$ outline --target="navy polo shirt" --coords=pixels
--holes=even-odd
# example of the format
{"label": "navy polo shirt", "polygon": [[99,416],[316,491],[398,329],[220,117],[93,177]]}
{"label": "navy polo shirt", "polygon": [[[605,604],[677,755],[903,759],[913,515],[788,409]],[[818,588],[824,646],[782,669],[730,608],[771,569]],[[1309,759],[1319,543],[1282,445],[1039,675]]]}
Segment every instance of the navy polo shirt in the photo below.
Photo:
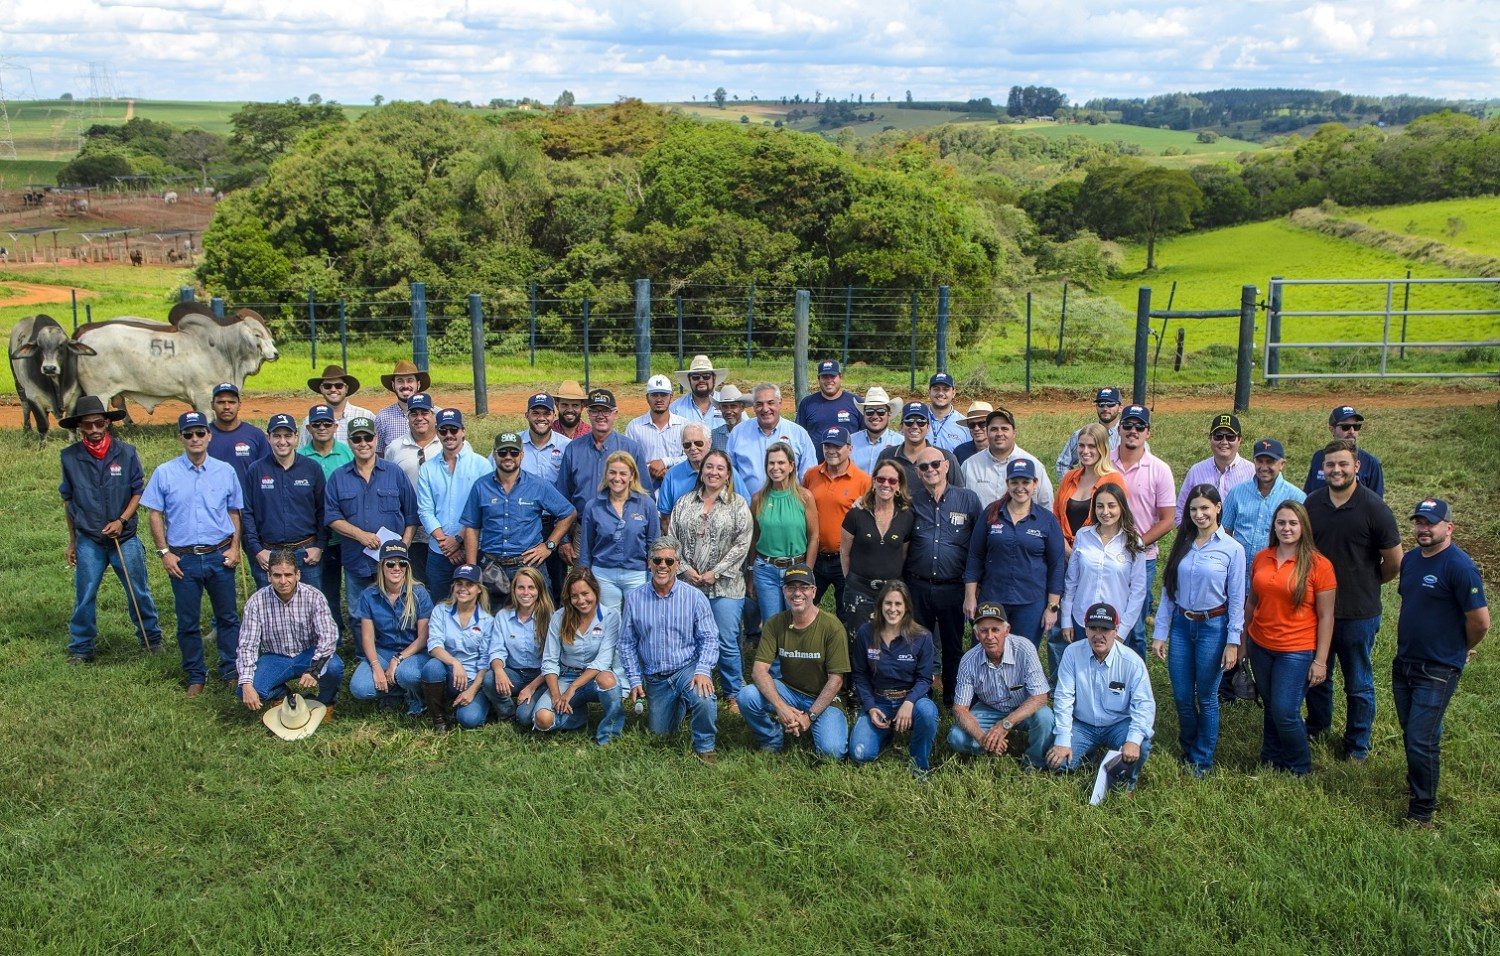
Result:
{"label": "navy polo shirt", "polygon": [[1396,658],[1409,662],[1433,662],[1462,670],[1467,661],[1466,612],[1487,606],[1482,579],[1474,562],[1466,552],[1452,543],[1433,557],[1424,557],[1419,548],[1406,552],[1401,563],[1398,586],[1402,601],[1398,624]]}
{"label": "navy polo shirt", "polygon": [[812,436],[816,457],[819,462],[824,461],[820,436],[830,427],[841,426],[852,434],[864,428],[863,410],[852,394],[845,390],[835,399],[829,400],[820,392],[815,392],[804,397],[797,407],[796,422]]}
{"label": "navy polo shirt", "polygon": [[[142,493],[145,485],[143,468],[134,446],[112,436],[110,447],[102,460],[93,459],[80,441],[61,449],[62,478],[59,491],[77,533],[100,543],[106,543],[101,534],[103,526],[120,518],[131,497]],[[120,540],[125,541],[136,535],[139,517],[134,515],[122,527]]]}
{"label": "navy polo shirt", "polygon": [[[402,469],[389,462],[377,458],[368,483],[356,470],[357,462],[341,466],[330,475],[325,486],[324,519],[328,524],[342,519],[365,531],[373,533],[382,527],[399,535],[408,527],[419,524],[415,494]],[[352,573],[367,578],[376,575],[376,562],[364,553],[364,544],[346,537],[340,541],[342,567]]]}
{"label": "navy polo shirt", "polygon": [[978,601],[1008,604],[1029,604],[1041,600],[1048,594],[1062,594],[1065,568],[1065,543],[1060,525],[1053,513],[1032,503],[1029,512],[1018,521],[1013,521],[1002,500],[991,505],[971,536],[965,582],[980,584]]}
{"label": "navy polo shirt", "polygon": [[326,547],[327,531],[323,521],[326,483],[321,466],[315,460],[298,454],[289,468],[283,468],[272,455],[251,465],[245,478],[245,504],[241,517],[246,549],[253,554],[269,548],[272,543],[290,543],[312,536],[314,540],[308,547]]}

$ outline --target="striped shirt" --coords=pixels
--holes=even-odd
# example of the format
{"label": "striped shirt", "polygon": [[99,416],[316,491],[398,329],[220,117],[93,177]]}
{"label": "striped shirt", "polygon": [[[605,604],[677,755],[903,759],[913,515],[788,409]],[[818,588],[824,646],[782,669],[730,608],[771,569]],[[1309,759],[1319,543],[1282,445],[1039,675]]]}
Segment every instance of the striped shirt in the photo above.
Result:
{"label": "striped shirt", "polygon": [[282,600],[271,587],[261,588],[248,599],[243,609],[236,659],[238,684],[252,684],[258,657],[267,653],[294,657],[314,645],[314,659],[308,672],[318,676],[334,652],[339,633],[327,600],[320,590],[299,582],[289,601]]}
{"label": "striped shirt", "polygon": [[1254,482],[1255,477],[1254,464],[1237,454],[1228,467],[1221,471],[1216,464],[1214,458],[1210,457],[1191,466],[1183,479],[1176,502],[1176,520],[1179,525],[1184,517],[1188,495],[1192,488],[1199,484],[1205,484],[1215,487],[1220,494],[1221,500],[1226,499],[1234,488],[1245,482]]}
{"label": "striped shirt", "polygon": [[988,660],[984,647],[976,643],[960,660],[955,688],[954,706],[970,707],[974,701],[1008,714],[1032,697],[1046,694],[1050,689],[1035,646],[1026,638],[1011,636],[1006,639],[1001,661],[997,664]]}
{"label": "striped shirt", "polygon": [[1054,723],[1055,745],[1071,749],[1074,720],[1095,727],[1109,727],[1128,719],[1127,742],[1139,744],[1152,736],[1156,708],[1154,696],[1145,664],[1138,655],[1117,640],[1102,662],[1096,657],[1088,640],[1079,640],[1070,645],[1063,654],[1058,670],[1054,701]]}
{"label": "striped shirt", "polygon": [[718,661],[719,647],[718,629],[708,599],[696,588],[674,579],[671,588],[665,596],[658,593],[651,581],[628,592],[624,599],[620,643],[620,659],[631,689],[641,685],[643,678],[674,672],[693,663],[695,675],[710,676]]}

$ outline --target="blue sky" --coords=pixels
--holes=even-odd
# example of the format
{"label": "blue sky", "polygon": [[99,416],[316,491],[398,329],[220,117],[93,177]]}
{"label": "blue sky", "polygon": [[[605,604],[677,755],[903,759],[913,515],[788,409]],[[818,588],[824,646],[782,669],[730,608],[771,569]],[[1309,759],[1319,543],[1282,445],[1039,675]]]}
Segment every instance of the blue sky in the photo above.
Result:
{"label": "blue sky", "polygon": [[170,99],[267,100],[315,94],[353,104],[384,98],[475,100],[531,96],[550,102],[566,87],[582,102],[610,101],[625,95],[654,100],[704,99],[719,84],[744,99],[800,94],[930,99],[1003,98],[1011,84],[1055,85],[1077,103],[1096,95],[1134,96],[1210,88],[1282,86],[1464,98],[1500,98],[1500,4],[1491,0],[1368,0],[1362,3],[1195,0],[1155,3],[1096,0],[1015,0],[1008,2],[703,0],[422,0],[0,0],[0,76],[10,97],[89,94],[88,63],[106,63],[119,95]]}

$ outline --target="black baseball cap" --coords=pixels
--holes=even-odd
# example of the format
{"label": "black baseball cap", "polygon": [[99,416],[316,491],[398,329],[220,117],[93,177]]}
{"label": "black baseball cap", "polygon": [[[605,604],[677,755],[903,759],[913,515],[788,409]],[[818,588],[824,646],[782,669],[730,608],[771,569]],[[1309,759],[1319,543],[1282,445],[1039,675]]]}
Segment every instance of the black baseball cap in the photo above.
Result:
{"label": "black baseball cap", "polygon": [[1085,613],[1084,622],[1085,627],[1116,628],[1119,622],[1117,613],[1114,607],[1107,603],[1101,602],[1091,605]]}
{"label": "black baseball cap", "polygon": [[801,585],[816,586],[815,576],[812,569],[805,563],[797,563],[784,571],[782,579],[782,587],[787,587],[795,585]]}
{"label": "black baseball cap", "polygon": [[601,388],[592,390],[588,393],[587,400],[587,405],[590,407],[599,406],[612,409],[617,407],[616,399],[612,391]]}
{"label": "black baseball cap", "polygon": [[1221,429],[1230,430],[1237,436],[1242,435],[1241,423],[1237,416],[1233,414],[1225,413],[1214,416],[1210,428],[1210,433]]}
{"label": "black baseball cap", "polygon": [[987,618],[995,619],[1003,623],[1009,623],[1003,605],[996,602],[984,602],[977,607],[973,621],[976,625],[981,620]]}

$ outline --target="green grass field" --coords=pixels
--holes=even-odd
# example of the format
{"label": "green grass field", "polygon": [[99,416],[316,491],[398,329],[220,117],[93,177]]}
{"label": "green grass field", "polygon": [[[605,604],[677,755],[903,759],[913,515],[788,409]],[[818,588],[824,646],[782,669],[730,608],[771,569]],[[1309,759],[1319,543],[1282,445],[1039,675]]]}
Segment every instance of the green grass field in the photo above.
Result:
{"label": "green grass field", "polygon": [[0,161],[0,190],[15,190],[31,184],[55,185],[57,172],[66,164],[59,160],[4,159]]}
{"label": "green grass field", "polygon": [[1345,210],[1340,217],[1374,225],[1384,230],[1423,237],[1481,255],[1500,257],[1500,195],[1386,207],[1371,207]]}
{"label": "green grass field", "polygon": [[[1197,781],[1176,766],[1176,720],[1164,668],[1151,666],[1159,706],[1155,746],[1134,799],[1087,807],[1087,779],[1023,774],[1013,760],[961,762],[939,745],[937,772],[924,787],[911,782],[899,749],[868,768],[818,765],[801,746],[780,758],[754,753],[741,719],[720,709],[718,766],[704,769],[687,755],[685,739],[650,740],[632,716],[624,739],[604,750],[579,735],[542,737],[499,726],[440,738],[396,714],[341,699],[336,720],[303,743],[274,741],[218,684],[193,702],[181,695],[168,587],[153,559],[152,582],[168,633],[166,654],[148,659],[135,649],[119,584],[108,580],[100,597],[101,663],[82,669],[62,663],[71,597],[57,487],[57,440],[40,450],[13,431],[0,434],[7,545],[0,553],[0,785],[0,952],[29,953],[312,950],[323,952],[558,952],[644,953],[1021,952],[1112,953],[1492,953],[1500,942],[1500,774],[1491,704],[1500,688],[1493,637],[1467,672],[1447,716],[1439,829],[1431,833],[1400,829],[1405,769],[1388,689],[1397,598],[1390,587],[1377,652],[1378,713],[1371,761],[1351,767],[1328,745],[1314,747],[1315,774],[1304,782],[1257,770],[1260,711],[1244,705],[1224,715],[1217,773]],[[1389,499],[1399,508],[1434,490],[1455,502],[1462,543],[1490,542],[1485,569],[1493,590],[1500,516],[1487,507],[1500,458],[1496,416],[1490,404],[1375,416],[1364,442],[1387,462]],[[1201,417],[1158,406],[1152,447],[1179,468],[1204,453]],[[1316,414],[1249,415],[1246,429],[1284,437],[1297,473],[1326,432]],[[1060,415],[1025,415],[1020,441],[1046,459],[1075,423]],[[128,431],[150,469],[176,451],[166,427]],[[486,420],[470,435],[480,447],[508,420]]]}

